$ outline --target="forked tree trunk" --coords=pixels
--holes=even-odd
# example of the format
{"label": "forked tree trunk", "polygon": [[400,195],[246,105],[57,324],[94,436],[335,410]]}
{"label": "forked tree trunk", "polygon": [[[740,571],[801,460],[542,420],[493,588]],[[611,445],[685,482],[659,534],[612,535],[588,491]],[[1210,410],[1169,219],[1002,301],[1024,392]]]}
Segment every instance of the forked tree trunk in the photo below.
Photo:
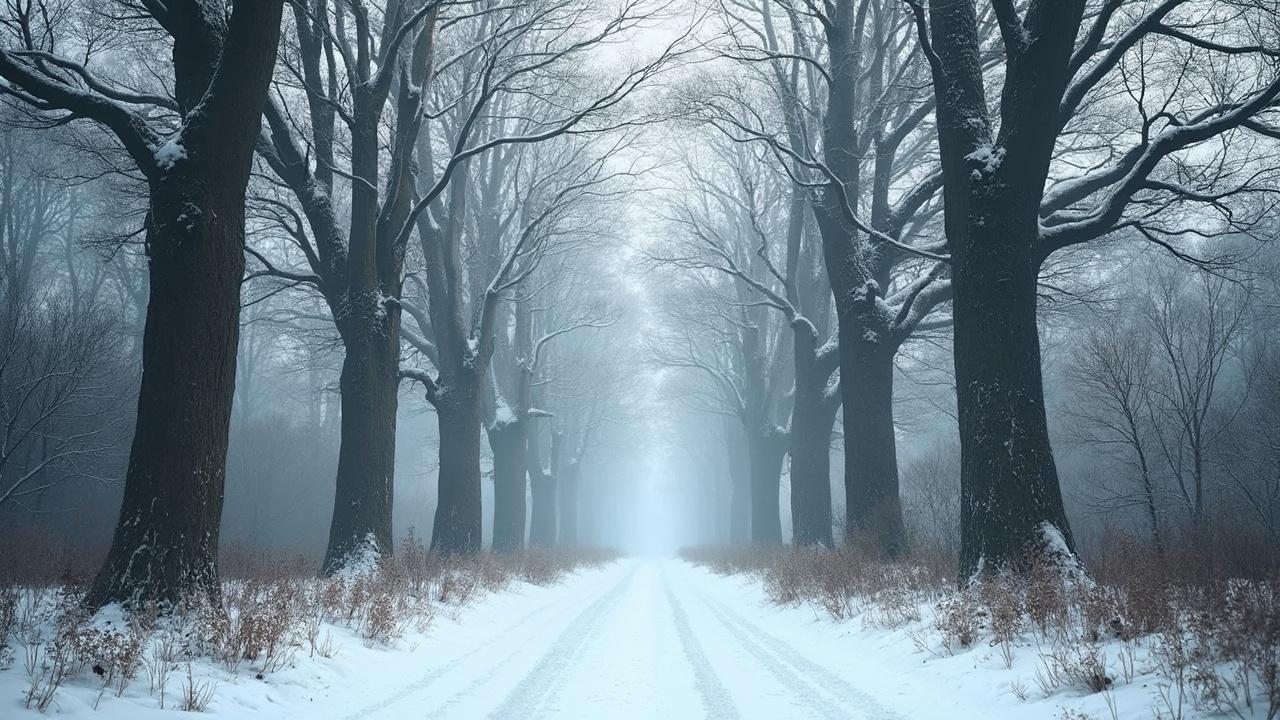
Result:
{"label": "forked tree trunk", "polygon": [[[405,239],[397,231],[407,219],[411,197],[411,160],[420,125],[420,101],[432,78],[435,12],[414,16],[421,23],[406,47],[386,43],[378,49],[391,55],[379,59],[364,52],[348,70],[366,79],[349,87],[349,111],[341,111],[324,90],[335,90],[323,67],[329,46],[328,24],[332,20],[341,28],[343,14],[331,19],[320,5],[294,1],[295,59],[308,93],[309,131],[299,136],[300,128],[280,105],[269,105],[266,115],[272,144],[260,146],[261,156],[292,191],[309,226],[313,252],[306,253],[316,283],[332,312],[345,352],[340,382],[342,413],[341,440],[329,539],[323,569],[327,574],[339,570],[356,551],[391,554],[400,321]],[[347,210],[350,230],[343,232],[333,198],[333,183],[336,173],[353,179]],[[335,169],[333,128],[340,114],[351,133],[342,147],[350,163],[350,174]],[[386,30],[413,35],[416,29],[408,15],[388,13]],[[383,115],[394,88],[397,111],[388,136]],[[357,35],[363,35],[363,24],[356,20]],[[378,189],[386,172],[384,191]]]}
{"label": "forked tree trunk", "polygon": [[961,454],[961,580],[1011,567],[1020,568],[1036,557],[1076,563],[1047,428],[1037,321],[1039,210],[1057,136],[1061,100],[1070,74],[1070,61],[1085,5],[1081,0],[1034,3],[1025,30],[1034,41],[1008,52],[998,135],[988,120],[982,68],[971,60],[979,55],[978,21],[973,4],[930,0],[931,37],[939,58],[935,78],[939,146],[944,178],[945,223],[952,261],[955,373]]}
{"label": "forked tree trunk", "polygon": [[[367,549],[382,553],[392,549],[392,517],[399,358],[398,332],[383,334],[382,319],[370,317],[343,321],[341,328],[346,353],[340,378],[341,436],[337,473],[335,501],[323,570],[327,575],[337,571],[355,554]],[[398,317],[389,318],[391,326],[398,325]],[[392,306],[383,311],[398,314],[398,310]]]}
{"label": "forked tree trunk", "polygon": [[493,457],[494,494],[493,529],[492,548],[494,552],[505,553],[517,552],[524,549],[527,511],[526,501],[527,436],[524,421],[495,422],[487,430]]}
{"label": "forked tree trunk", "polygon": [[787,450],[787,440],[784,434],[764,429],[748,437],[751,489],[751,542],[758,545],[782,545],[780,508],[780,482],[782,462]]}
{"label": "forked tree trunk", "polygon": [[481,471],[480,465],[481,427],[481,406],[477,383],[469,382],[448,385],[448,391],[436,404],[439,426],[440,445],[438,479],[438,500],[432,532],[432,549],[443,555],[480,552],[482,540]]}
{"label": "forked tree trunk", "polygon": [[849,340],[850,348],[843,358],[842,377],[847,379],[842,385],[845,404],[845,465],[846,517],[849,541],[861,544],[872,552],[887,558],[899,557],[906,552],[906,539],[900,499],[893,406],[893,382],[895,346],[886,342],[868,342],[857,332]]}
{"label": "forked tree trunk", "polygon": [[282,1],[264,0],[234,10],[216,75],[209,74],[207,46],[175,42],[174,59],[183,98],[203,97],[202,113],[189,118],[182,135],[185,157],[176,158],[152,184],[146,230],[150,285],[143,339],[143,368],[137,416],[120,515],[107,556],[84,601],[91,609],[117,601],[129,605],[156,603],[173,604],[187,599],[220,607],[217,555],[229,425],[234,390],[244,244],[245,190],[279,38]]}

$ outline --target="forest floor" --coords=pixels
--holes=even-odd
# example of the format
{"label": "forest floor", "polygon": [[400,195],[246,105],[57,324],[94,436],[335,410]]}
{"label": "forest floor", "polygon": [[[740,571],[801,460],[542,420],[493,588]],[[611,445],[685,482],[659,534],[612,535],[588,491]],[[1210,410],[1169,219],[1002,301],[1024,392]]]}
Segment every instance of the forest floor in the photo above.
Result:
{"label": "forest floor", "polygon": [[[952,655],[929,649],[909,627],[882,629],[853,617],[839,623],[808,606],[779,607],[770,603],[760,582],[750,575],[722,576],[677,559],[625,559],[594,569],[577,571],[546,587],[520,582],[437,616],[423,632],[408,632],[389,645],[370,643],[341,625],[331,627],[336,649],[329,657],[298,655],[289,666],[259,677],[201,660],[189,670],[212,693],[204,713],[222,718],[531,718],[552,716],[582,718],[838,718],[854,720],[1005,718],[1011,719],[1150,718],[1161,691],[1155,678],[1141,673],[1104,693],[1011,691],[1011,687],[1036,686],[1037,654],[1027,652],[1008,661],[996,647],[982,646]],[[91,675],[67,679],[45,716],[118,719],[188,716],[175,709],[162,710],[144,678],[116,697]],[[29,684],[20,653],[0,675],[0,718],[41,717],[22,702]],[[168,708],[176,707],[178,691],[171,688]]]}

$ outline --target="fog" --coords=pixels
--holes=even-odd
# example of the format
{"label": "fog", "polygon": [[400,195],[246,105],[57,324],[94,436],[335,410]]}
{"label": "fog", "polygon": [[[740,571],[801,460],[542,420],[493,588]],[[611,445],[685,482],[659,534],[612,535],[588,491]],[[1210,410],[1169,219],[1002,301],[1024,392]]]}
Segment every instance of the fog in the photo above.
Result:
{"label": "fog", "polygon": [[[157,385],[174,422],[210,434],[198,476],[226,463],[220,518],[208,521],[224,552],[303,557],[332,569],[368,536],[386,553],[409,541],[455,552],[570,543],[669,556],[684,546],[866,543],[889,557],[936,553],[971,571],[979,556],[961,558],[962,486],[976,508],[1031,476],[1047,523],[1074,527],[1073,544],[1087,554],[1118,532],[1161,545],[1193,532],[1277,542],[1280,520],[1275,464],[1277,272],[1273,101],[1144,163],[1145,182],[1121,184],[1157,106],[1114,63],[1080,86],[1061,137],[1048,139],[1037,259],[969,281],[951,266],[965,251],[942,202],[949,152],[909,13],[885,8],[881,24],[857,30],[899,50],[857,70],[833,61],[816,20],[788,4],[710,4],[637,2],[613,9],[553,1],[543,8],[389,18],[375,1],[372,13],[412,38],[412,52],[440,54],[438,66],[387,63],[379,102],[356,101],[328,37],[286,10],[275,73],[265,80],[265,120],[245,140],[244,254],[234,362]],[[144,346],[176,342],[190,369],[220,351],[200,321],[147,325],[168,304],[218,305],[195,296],[207,264],[155,291],[164,173],[196,162],[166,37],[108,23],[85,6],[77,24],[43,20],[51,48],[82,51],[132,106],[143,106],[156,157],[141,160],[91,112],[56,108],[18,71],[5,72],[0,163],[5,418],[0,497],[6,535],[54,544],[90,565],[106,554],[125,499],[131,440],[146,421]],[[1145,75],[1140,81],[1180,124],[1215,115],[1202,95]],[[972,185],[1003,171],[1006,134],[968,145]],[[201,382],[232,393],[223,454],[220,418],[200,414],[221,401],[190,390]],[[1233,71],[1225,61],[1181,68],[1207,87]],[[1229,91],[1240,108],[1276,90],[1265,78]],[[827,86],[847,73],[866,75],[850,98]],[[87,75],[62,75],[54,80],[97,93]],[[541,65],[517,49],[546,42]],[[1243,19],[1230,32],[1272,33]],[[1231,54],[1237,63],[1262,63],[1245,48]],[[964,268],[983,268],[981,248]],[[328,99],[308,102],[314,84]]]}

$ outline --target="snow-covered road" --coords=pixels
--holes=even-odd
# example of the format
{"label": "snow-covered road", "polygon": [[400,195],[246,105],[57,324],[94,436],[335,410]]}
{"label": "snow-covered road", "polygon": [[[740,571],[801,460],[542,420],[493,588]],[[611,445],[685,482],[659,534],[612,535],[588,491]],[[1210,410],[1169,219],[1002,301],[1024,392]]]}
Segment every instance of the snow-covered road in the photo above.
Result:
{"label": "snow-covered road", "polygon": [[888,720],[903,717],[845,679],[840,671],[754,622],[722,595],[727,581],[673,560],[627,560],[602,572],[577,575],[550,596],[475,637],[473,647],[457,655],[437,657],[419,678],[353,711],[349,718],[533,718],[537,717],[646,718],[833,718]]}
{"label": "snow-covered road", "polygon": [[[520,582],[461,607],[443,606],[428,629],[410,631],[392,646],[370,645],[346,627],[330,626],[338,651],[328,659],[300,652],[292,665],[260,678],[203,661],[195,672],[215,690],[205,716],[235,720],[387,720],[581,718],[590,720],[736,718],[876,720],[1042,720],[1063,717],[1149,718],[1160,686],[1145,675],[1117,689],[1114,696],[1067,690],[1047,696],[1034,690],[1041,663],[1035,647],[1022,648],[1010,667],[997,649],[983,643],[952,656],[928,645],[921,626],[884,628],[864,617],[836,623],[811,606],[779,607],[769,602],[757,577],[722,577],[675,559],[625,559],[598,569],[581,571],[545,588]],[[93,676],[79,677],[62,688],[48,715],[73,720],[159,720],[193,717],[175,709],[178,680],[171,682],[168,709],[161,709],[143,674],[121,698],[105,697]],[[22,707],[27,680],[20,667],[0,671],[0,717],[45,717]]]}

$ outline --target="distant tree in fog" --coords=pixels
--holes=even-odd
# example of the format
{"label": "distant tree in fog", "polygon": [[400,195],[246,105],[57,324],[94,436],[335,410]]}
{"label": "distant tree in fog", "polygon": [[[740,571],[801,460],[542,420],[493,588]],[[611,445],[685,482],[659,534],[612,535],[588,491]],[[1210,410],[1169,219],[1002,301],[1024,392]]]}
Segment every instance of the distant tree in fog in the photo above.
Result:
{"label": "distant tree in fog", "polygon": [[115,483],[119,478],[104,474],[115,455],[127,416],[120,411],[120,403],[125,400],[123,379],[126,375],[116,360],[122,345],[114,324],[97,309],[77,310],[64,300],[55,298],[39,302],[6,303],[0,311],[0,510],[43,511],[43,498],[59,484],[81,482]]}
{"label": "distant tree in fog", "polygon": [[[1093,491],[1102,496],[1097,501],[1109,509],[1136,506],[1145,513],[1151,537],[1157,552],[1163,552],[1162,515],[1158,470],[1153,465],[1158,459],[1152,423],[1153,417],[1151,336],[1131,319],[1108,322],[1091,331],[1075,354],[1069,374],[1078,397],[1065,412],[1072,421],[1077,441],[1092,446],[1115,459],[1124,480],[1105,481]],[[1109,479],[1110,471],[1099,473]]]}

